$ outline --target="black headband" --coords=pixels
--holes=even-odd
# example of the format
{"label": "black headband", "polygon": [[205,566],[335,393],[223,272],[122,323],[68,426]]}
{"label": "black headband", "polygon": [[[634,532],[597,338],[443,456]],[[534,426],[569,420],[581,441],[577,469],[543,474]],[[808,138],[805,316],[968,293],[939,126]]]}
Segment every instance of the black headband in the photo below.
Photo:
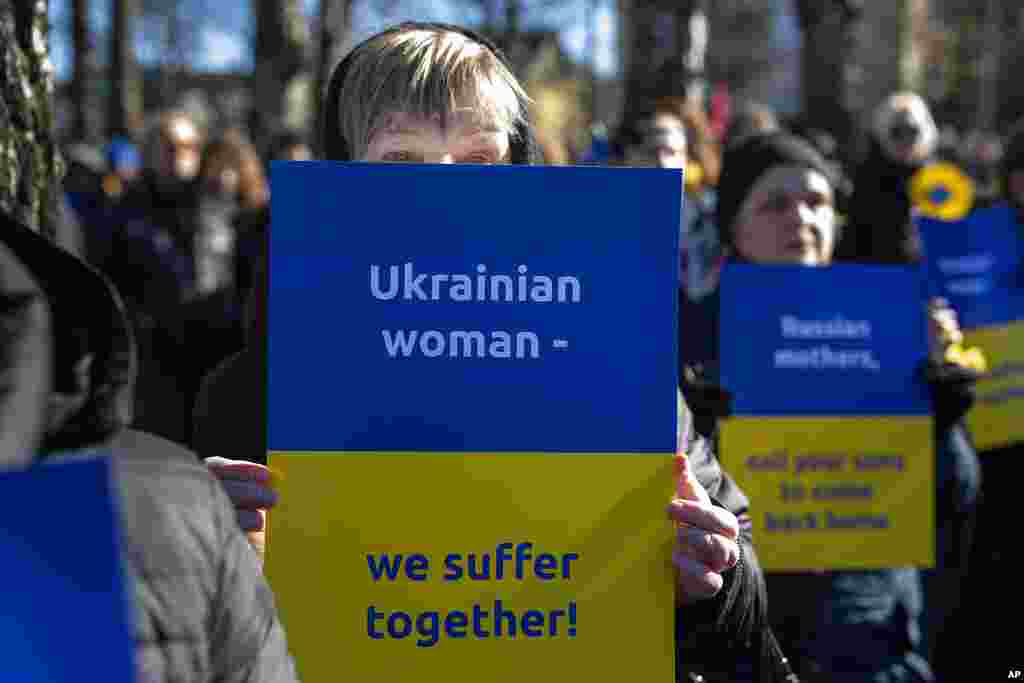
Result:
{"label": "black headband", "polygon": [[[341,111],[340,94],[354,57],[364,45],[385,35],[416,30],[458,33],[486,47],[513,73],[514,69],[509,60],[492,41],[471,30],[451,24],[436,22],[404,22],[372,36],[351,50],[335,68],[329,81],[320,129],[321,135],[321,158],[328,160],[352,161],[352,151],[340,128]],[[540,155],[527,122],[517,125],[511,148],[511,164],[532,164],[540,160]]]}

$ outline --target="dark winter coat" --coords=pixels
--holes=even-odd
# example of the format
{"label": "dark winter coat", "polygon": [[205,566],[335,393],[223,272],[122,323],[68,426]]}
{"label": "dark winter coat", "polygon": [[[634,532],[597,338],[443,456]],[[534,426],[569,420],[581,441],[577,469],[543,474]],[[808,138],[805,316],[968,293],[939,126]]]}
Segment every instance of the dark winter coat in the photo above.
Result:
{"label": "dark winter coat", "polygon": [[910,180],[929,160],[908,164],[893,161],[886,156],[880,143],[872,135],[868,157],[854,170],[853,193],[850,199],[848,218],[835,254],[836,261],[850,261],[864,263],[895,264],[916,262],[920,257],[921,245],[911,220]]}
{"label": "dark winter coat", "polygon": [[105,261],[97,265],[109,277],[124,300],[138,350],[139,378],[135,393],[135,426],[182,444],[186,444],[190,403],[187,391],[188,364],[184,325],[184,304],[193,294],[195,283],[193,241],[196,225],[196,201],[194,187],[187,183],[175,184],[173,190],[162,188],[151,172],[146,172],[129,190],[114,212],[111,247]]}

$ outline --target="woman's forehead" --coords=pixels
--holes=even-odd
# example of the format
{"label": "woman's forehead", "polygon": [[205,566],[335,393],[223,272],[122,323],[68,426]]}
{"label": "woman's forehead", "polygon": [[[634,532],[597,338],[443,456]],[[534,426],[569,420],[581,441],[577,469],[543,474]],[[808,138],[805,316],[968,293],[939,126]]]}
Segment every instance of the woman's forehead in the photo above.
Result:
{"label": "woman's forehead", "polygon": [[415,134],[439,130],[443,123],[445,129],[451,132],[457,131],[462,134],[505,132],[497,122],[486,119],[470,108],[462,108],[449,113],[443,117],[438,113],[428,116],[400,111],[384,113],[380,118],[378,126],[374,126],[377,131],[392,134]]}
{"label": "woman's forehead", "polygon": [[754,185],[750,194],[766,194],[815,192],[832,196],[832,185],[826,176],[818,170],[807,167],[794,165],[774,166],[761,175]]}

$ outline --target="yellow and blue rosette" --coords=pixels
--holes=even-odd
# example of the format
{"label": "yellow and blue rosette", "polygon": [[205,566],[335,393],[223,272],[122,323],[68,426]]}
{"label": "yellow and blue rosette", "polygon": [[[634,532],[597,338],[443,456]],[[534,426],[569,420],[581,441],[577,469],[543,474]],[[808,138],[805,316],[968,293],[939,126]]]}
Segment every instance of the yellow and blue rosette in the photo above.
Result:
{"label": "yellow and blue rosette", "polygon": [[688,160],[685,167],[684,174],[684,179],[686,192],[695,193],[699,191],[704,181],[704,175],[703,168],[696,162],[692,160]]}
{"label": "yellow and blue rosette", "polygon": [[946,361],[977,372],[983,374],[988,371],[988,363],[983,351],[979,348],[975,347],[967,347],[962,344],[953,344],[948,347],[945,352],[944,357]]}
{"label": "yellow and blue rosette", "polygon": [[974,203],[974,183],[958,166],[948,162],[940,162],[925,166],[912,176],[910,183],[910,195],[913,206],[924,216],[935,219],[950,222],[961,220],[969,213]]}

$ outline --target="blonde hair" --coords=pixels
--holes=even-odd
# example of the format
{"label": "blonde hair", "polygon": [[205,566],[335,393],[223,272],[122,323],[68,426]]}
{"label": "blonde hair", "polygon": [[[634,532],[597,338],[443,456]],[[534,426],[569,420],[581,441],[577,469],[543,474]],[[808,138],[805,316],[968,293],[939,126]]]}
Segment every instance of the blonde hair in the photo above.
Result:
{"label": "blonde hair", "polygon": [[199,177],[206,179],[214,177],[227,168],[237,171],[239,182],[237,190],[239,202],[243,207],[253,209],[263,208],[269,200],[269,188],[261,159],[253,145],[242,131],[233,128],[226,131],[205,146],[200,166]]}
{"label": "blonde hair", "polygon": [[652,107],[650,118],[661,114],[673,116],[681,122],[685,130],[686,137],[687,157],[690,163],[696,163],[700,168],[702,181],[692,190],[696,191],[708,186],[716,186],[721,173],[721,150],[711,131],[710,123],[703,109],[693,105],[686,97],[668,96],[655,100]]}
{"label": "blonde hair", "polygon": [[891,93],[875,110],[872,123],[874,132],[879,142],[887,152],[891,146],[888,130],[897,114],[908,114],[921,130],[921,134],[915,144],[912,154],[913,160],[923,160],[933,153],[938,143],[939,131],[931,112],[925,100],[917,93],[906,91]]}
{"label": "blonde hair", "polygon": [[144,138],[142,153],[143,163],[146,168],[154,168],[158,158],[158,150],[164,142],[173,140],[176,124],[185,124],[194,130],[196,137],[195,144],[201,148],[206,142],[205,133],[193,116],[183,110],[173,109],[161,112],[150,124]]}
{"label": "blonde hair", "polygon": [[414,28],[382,33],[356,49],[340,93],[340,130],[350,147],[353,159],[362,158],[373,135],[386,121],[386,115],[400,112],[424,118],[439,117],[442,129],[446,126],[448,117],[461,108],[471,110],[482,127],[498,129],[514,136],[517,127],[525,121],[529,98],[511,71],[490,48],[461,33],[442,29]]}

